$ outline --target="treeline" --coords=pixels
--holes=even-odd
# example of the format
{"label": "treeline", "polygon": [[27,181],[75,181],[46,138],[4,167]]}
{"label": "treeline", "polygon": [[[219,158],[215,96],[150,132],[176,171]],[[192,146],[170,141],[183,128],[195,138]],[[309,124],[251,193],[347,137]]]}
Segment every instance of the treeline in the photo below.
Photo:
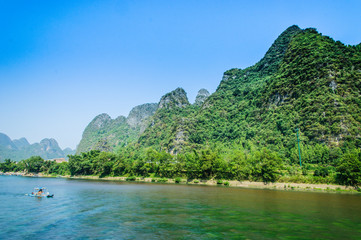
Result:
{"label": "treeline", "polygon": [[17,162],[10,159],[5,159],[4,162],[0,163],[0,171],[5,172],[14,172],[37,173],[54,174],[61,175],[66,175],[69,173],[68,166],[68,162],[57,163],[54,161],[49,160],[47,161],[42,158],[39,156],[33,156],[28,159]]}
{"label": "treeline", "polygon": [[71,175],[88,175],[111,176],[141,176],[146,177],[153,176],[169,178],[182,177],[189,179],[248,179],[267,182],[276,181],[281,169],[281,159],[275,154],[266,149],[255,152],[252,156],[240,155],[227,163],[221,156],[218,151],[214,151],[209,148],[197,152],[197,151],[187,154],[183,154],[174,156],[163,151],[159,152],[151,148],[147,148],[140,156],[132,155],[135,153],[130,151],[123,155],[111,153],[101,152],[94,150],[80,155],[70,156],[68,166]]}
{"label": "treeline", "polygon": [[270,182],[280,181],[285,182],[326,183],[334,183],[356,187],[361,185],[361,151],[357,149],[348,150],[334,149],[319,145],[302,149],[303,153],[302,167],[300,167],[296,147],[290,158],[285,159],[280,147],[279,151],[274,151],[249,143],[245,145],[241,144],[228,148],[217,146],[210,146],[204,149],[183,154],[172,155],[164,151],[157,151],[151,148],[137,150],[135,146],[123,148],[116,153],[104,152],[95,150],[77,155],[69,155],[69,162],[57,163],[53,161],[46,161],[37,156],[16,163],[8,159],[0,165],[0,172],[28,172],[58,175],[94,175],[102,177],[109,176],[132,176],[153,177],[199,179],[213,179],[244,180]]}

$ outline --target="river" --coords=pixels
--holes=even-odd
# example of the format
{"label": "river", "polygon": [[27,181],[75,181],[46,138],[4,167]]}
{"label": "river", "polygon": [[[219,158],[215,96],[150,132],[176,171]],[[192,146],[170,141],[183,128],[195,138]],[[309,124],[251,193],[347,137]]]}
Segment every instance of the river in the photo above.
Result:
{"label": "river", "polygon": [[[0,239],[167,239],[361,239],[361,194],[342,194],[249,189],[209,186],[190,186],[184,185],[77,180],[58,178],[38,178],[14,176],[0,176]],[[25,196],[26,192],[31,194],[33,187],[47,187],[55,198],[37,198]]]}

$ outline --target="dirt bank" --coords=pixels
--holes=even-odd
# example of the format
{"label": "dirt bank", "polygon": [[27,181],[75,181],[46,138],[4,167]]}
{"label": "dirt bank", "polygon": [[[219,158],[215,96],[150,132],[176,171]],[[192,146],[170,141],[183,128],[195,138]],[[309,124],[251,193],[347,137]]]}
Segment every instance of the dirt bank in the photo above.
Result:
{"label": "dirt bank", "polygon": [[[281,190],[304,191],[317,191],[340,192],[358,192],[352,187],[344,186],[340,185],[326,184],[318,184],[296,183],[283,183],[281,182],[269,183],[245,181],[230,181],[224,180],[222,184],[215,180],[197,180],[187,181],[187,179],[182,179],[179,184],[204,185],[214,186],[219,185],[226,185],[230,187],[252,188],[257,189],[274,189]],[[108,177],[100,178],[97,176],[74,176],[69,178],[80,179],[89,179],[111,181],[127,181],[127,177]],[[153,182],[170,183],[176,184],[174,179],[151,178],[147,178],[137,177],[135,182]]]}

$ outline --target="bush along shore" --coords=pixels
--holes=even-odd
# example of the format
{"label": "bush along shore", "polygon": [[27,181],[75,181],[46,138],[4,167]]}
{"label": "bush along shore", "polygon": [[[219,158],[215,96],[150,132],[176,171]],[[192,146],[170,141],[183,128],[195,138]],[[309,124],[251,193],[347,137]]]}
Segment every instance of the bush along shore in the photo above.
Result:
{"label": "bush along shore", "polygon": [[360,153],[346,153],[342,162],[335,166],[305,163],[302,167],[295,164],[283,164],[277,154],[266,149],[262,149],[251,155],[242,155],[238,153],[238,158],[225,161],[217,152],[207,149],[199,152],[195,151],[191,154],[174,156],[164,152],[158,152],[152,149],[147,149],[143,156],[134,156],[137,160],[131,160],[123,155],[95,150],[77,155],[69,155],[69,161],[60,163],[44,160],[40,157],[36,156],[17,162],[8,159],[0,164],[0,173],[8,175],[14,175],[48,177],[67,177],[72,178],[123,181],[204,185],[256,188],[291,190],[326,191],[341,192],[355,192],[360,191],[361,175]]}

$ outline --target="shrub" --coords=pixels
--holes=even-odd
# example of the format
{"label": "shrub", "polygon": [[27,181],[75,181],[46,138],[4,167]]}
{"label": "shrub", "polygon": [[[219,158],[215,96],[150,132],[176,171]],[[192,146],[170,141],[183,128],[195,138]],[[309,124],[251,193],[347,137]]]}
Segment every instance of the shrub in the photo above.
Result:
{"label": "shrub", "polygon": [[175,180],[175,183],[180,183],[181,182],[181,178],[180,177],[176,177],[178,178],[175,178],[174,182]]}
{"label": "shrub", "polygon": [[136,179],[136,177],[134,176],[129,176],[131,177],[127,177],[126,180],[127,181],[135,181]]}
{"label": "shrub", "polygon": [[252,176],[255,180],[261,180],[265,183],[271,182],[275,182],[279,177],[280,175],[280,171],[282,167],[282,162],[280,158],[277,153],[271,151],[265,148],[263,148],[259,151],[254,152],[251,157],[252,173],[251,172]]}
{"label": "shrub", "polygon": [[199,183],[199,180],[194,180],[194,183]]}
{"label": "shrub", "polygon": [[157,182],[163,183],[168,182],[168,179],[166,178],[160,178],[160,180],[159,178]]}
{"label": "shrub", "polygon": [[217,184],[223,184],[223,181],[221,180],[217,180]]}
{"label": "shrub", "polygon": [[322,167],[317,169],[314,171],[314,176],[327,177],[329,174],[328,169],[326,167]]}
{"label": "shrub", "polygon": [[229,182],[227,181],[226,180],[223,184],[226,186],[229,186]]}

